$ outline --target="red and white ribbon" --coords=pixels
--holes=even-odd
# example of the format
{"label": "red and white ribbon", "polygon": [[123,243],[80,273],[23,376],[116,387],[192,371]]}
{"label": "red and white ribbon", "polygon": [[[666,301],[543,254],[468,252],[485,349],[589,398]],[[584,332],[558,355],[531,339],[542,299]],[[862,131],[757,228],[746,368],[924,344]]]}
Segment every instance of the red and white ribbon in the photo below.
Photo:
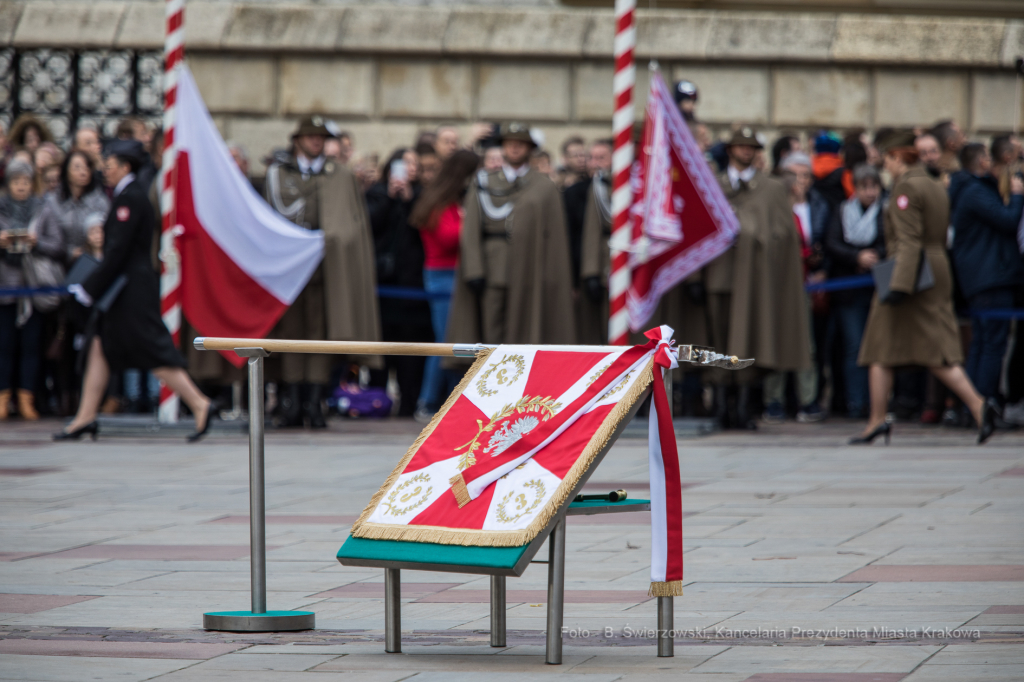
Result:
{"label": "red and white ribbon", "polygon": [[[166,11],[164,102],[163,128],[164,132],[164,147],[160,172],[161,240],[160,250],[161,274],[161,314],[176,346],[180,347],[181,307],[181,291],[180,258],[174,242],[176,235],[180,233],[174,209],[175,203],[176,173],[175,118],[178,67],[182,63],[184,46],[184,0],[166,0]],[[179,399],[165,384],[161,384],[158,416],[160,423],[172,423],[178,421]]]}
{"label": "red and white ribbon", "polygon": [[677,355],[672,346],[672,329],[664,325],[657,329],[646,332],[645,336],[658,344],[654,356],[653,389],[649,426],[649,471],[650,479],[652,547],[650,596],[681,596],[683,582],[683,543],[681,481],[678,453],[672,417],[663,376],[665,371],[678,367]]}

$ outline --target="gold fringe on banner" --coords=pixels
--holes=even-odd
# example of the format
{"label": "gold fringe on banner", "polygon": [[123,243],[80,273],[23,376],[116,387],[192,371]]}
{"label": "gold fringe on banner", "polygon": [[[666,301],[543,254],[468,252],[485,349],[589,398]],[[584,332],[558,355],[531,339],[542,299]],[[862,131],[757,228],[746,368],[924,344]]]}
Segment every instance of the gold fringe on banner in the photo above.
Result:
{"label": "gold fringe on banner", "polygon": [[[614,406],[542,510],[525,529],[502,531],[394,524],[368,523],[368,519],[386,493],[390,490],[422,444],[480,370],[492,351],[488,350],[480,353],[476,361],[444,405],[417,439],[384,484],[373,497],[353,527],[351,533],[354,537],[468,546],[519,547],[533,540],[549,523],[573,491],[581,476],[589,469],[598,453],[607,445],[616,429],[653,380],[653,360],[644,367],[640,376],[630,389]],[[461,506],[463,504],[457,483],[453,483],[452,490]],[[461,488],[468,502],[468,492],[463,481]],[[451,480],[461,480],[461,474]]]}
{"label": "gold fringe on banner", "polygon": [[683,596],[683,581],[651,582],[647,596],[654,597],[666,597]]}

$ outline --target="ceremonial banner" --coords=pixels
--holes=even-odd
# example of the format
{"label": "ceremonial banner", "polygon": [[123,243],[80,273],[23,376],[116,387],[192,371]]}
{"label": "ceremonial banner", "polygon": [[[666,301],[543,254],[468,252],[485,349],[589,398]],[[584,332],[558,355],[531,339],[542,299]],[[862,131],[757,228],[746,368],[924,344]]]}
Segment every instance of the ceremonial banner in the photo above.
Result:
{"label": "ceremonial banner", "polygon": [[[181,256],[182,309],[190,324],[203,336],[263,338],[298,296],[322,259],[324,241],[323,232],[303,229],[283,218],[259,196],[233,160],[205,106],[187,66],[179,69],[176,117],[176,185],[174,214],[182,231],[177,243]],[[226,350],[221,355],[239,367],[246,359]]]}
{"label": "ceremonial banner", "polygon": [[631,283],[626,296],[631,330],[637,331],[646,323],[654,312],[662,295],[728,249],[739,230],[739,224],[702,152],[683,119],[659,73],[651,76],[642,143],[631,181],[635,198],[630,213],[632,224],[632,242],[630,247]]}
{"label": "ceremonial banner", "polygon": [[652,523],[653,551],[660,567],[651,569],[661,587],[652,586],[652,595],[681,594],[682,562],[681,490],[675,441],[661,379],[662,369],[675,364],[670,328],[648,331],[649,344],[631,347],[547,346],[504,345],[481,353],[467,375],[381,487],[352,528],[353,537],[465,545],[513,547],[529,543],[547,526],[652,380],[660,387],[662,403],[652,410],[652,423],[668,421],[659,428],[657,474],[652,470],[652,515],[661,515],[660,522]]}

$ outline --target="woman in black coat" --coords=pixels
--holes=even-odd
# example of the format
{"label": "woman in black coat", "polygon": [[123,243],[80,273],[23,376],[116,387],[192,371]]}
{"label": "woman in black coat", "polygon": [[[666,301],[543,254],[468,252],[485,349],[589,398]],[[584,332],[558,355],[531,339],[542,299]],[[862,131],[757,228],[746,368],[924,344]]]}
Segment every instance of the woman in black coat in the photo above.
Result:
{"label": "woman in black coat", "polygon": [[104,168],[104,180],[114,191],[114,198],[104,228],[103,261],[74,294],[87,306],[101,299],[122,274],[128,280],[108,311],[101,316],[99,333],[89,348],[81,401],[75,418],[65,429],[55,434],[54,439],[77,439],[87,432],[95,438],[98,431],[96,415],[109,379],[110,370],[133,369],[150,370],[183,400],[195,414],[196,432],[189,436],[190,441],[199,440],[208,430],[212,403],[193,383],[184,369],[185,364],[162,320],[160,309],[159,278],[152,265],[151,246],[155,224],[154,212],[146,191],[133,175],[142,161],[142,145],[136,141],[116,140],[108,147]]}
{"label": "woman in black coat", "polygon": [[[883,216],[884,198],[879,174],[874,167],[864,164],[855,169],[853,175],[855,195],[841,204],[833,214],[823,239],[829,279],[867,274],[885,255]],[[859,419],[866,417],[869,403],[867,369],[856,364],[873,294],[871,287],[834,291],[830,295],[831,308],[840,325],[843,343],[847,415]]]}

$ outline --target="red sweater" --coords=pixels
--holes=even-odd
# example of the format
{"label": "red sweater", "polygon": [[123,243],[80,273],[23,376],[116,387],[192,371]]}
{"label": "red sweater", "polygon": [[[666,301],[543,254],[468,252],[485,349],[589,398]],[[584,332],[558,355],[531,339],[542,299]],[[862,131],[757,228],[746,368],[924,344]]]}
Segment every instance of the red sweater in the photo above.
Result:
{"label": "red sweater", "polygon": [[458,263],[460,234],[463,217],[463,208],[457,203],[452,203],[441,212],[437,219],[435,229],[421,229],[421,237],[424,249],[425,257],[424,267],[431,270],[440,269],[454,269]]}

